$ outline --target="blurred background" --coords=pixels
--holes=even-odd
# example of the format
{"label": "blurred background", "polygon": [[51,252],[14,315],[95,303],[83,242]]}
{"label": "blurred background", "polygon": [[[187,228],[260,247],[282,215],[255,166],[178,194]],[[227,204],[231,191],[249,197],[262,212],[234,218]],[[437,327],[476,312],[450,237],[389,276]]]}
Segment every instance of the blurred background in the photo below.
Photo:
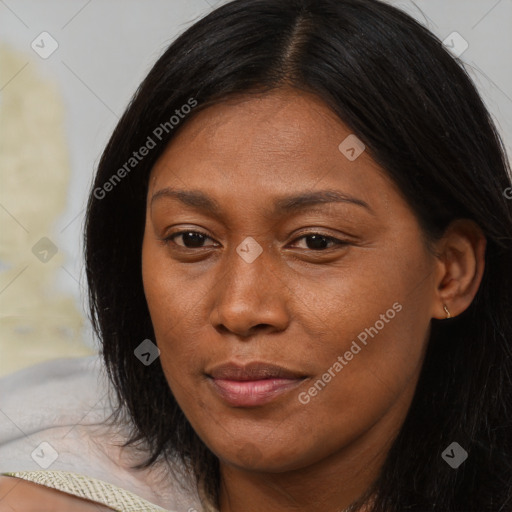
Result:
{"label": "blurred background", "polygon": [[[203,0],[0,0],[0,377],[33,364],[60,357],[76,357],[98,353],[99,347],[91,331],[86,309],[86,285],[84,276],[81,239],[85,206],[93,174],[104,146],[133,93],[154,62],[176,36],[224,1]],[[495,120],[510,155],[512,146],[512,68],[509,63],[512,52],[512,0],[391,0],[387,2],[406,11],[437,35],[463,63],[474,80]]]}

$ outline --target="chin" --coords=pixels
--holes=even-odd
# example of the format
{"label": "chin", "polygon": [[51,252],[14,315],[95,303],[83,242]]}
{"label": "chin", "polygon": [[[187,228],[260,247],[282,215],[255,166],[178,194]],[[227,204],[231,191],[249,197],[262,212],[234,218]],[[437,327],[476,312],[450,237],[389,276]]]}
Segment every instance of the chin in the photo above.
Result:
{"label": "chin", "polygon": [[264,448],[249,442],[236,449],[230,448],[228,453],[217,455],[222,462],[230,466],[249,471],[253,471],[275,473],[280,473],[295,470],[305,466],[307,464],[296,454],[285,455],[282,449],[278,450],[269,450],[268,446]]}

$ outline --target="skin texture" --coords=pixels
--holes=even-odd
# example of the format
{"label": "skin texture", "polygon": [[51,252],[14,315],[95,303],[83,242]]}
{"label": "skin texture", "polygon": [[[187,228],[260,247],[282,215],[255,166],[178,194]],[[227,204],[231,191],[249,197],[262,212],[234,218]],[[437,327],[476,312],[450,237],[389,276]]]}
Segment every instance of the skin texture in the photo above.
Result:
{"label": "skin texture", "polygon": [[[414,213],[390,180],[365,151],[352,162],[337,147],[352,132],[314,95],[284,88],[262,96],[243,97],[209,107],[187,122],[156,163],[150,176],[142,268],[145,291],[163,368],[173,394],[198,435],[221,461],[221,512],[306,511],[340,511],[365,492],[375,477],[409,409],[424,356],[431,318],[445,319],[444,303],[454,317],[468,307],[477,290],[483,273],[485,241],[478,228],[469,221],[455,222],[446,235],[429,251]],[[207,370],[227,361],[274,363],[308,376],[298,387],[260,407],[233,407],[213,392]],[[369,208],[347,202],[319,204],[280,214],[273,212],[273,202],[281,197],[329,189],[364,201]],[[359,334],[380,320],[384,325],[339,372],[306,405],[298,399],[349,350]],[[154,194],[166,188],[201,191],[220,204],[217,215],[161,193],[152,201]],[[247,236],[257,241],[263,252],[250,264],[236,250]],[[316,233],[347,242],[341,246],[323,239],[327,249],[317,249],[310,236]],[[199,243],[179,235],[168,238],[179,230],[202,232],[207,236]],[[381,316],[398,303],[402,309],[385,323]]]}
{"label": "skin texture", "polygon": [[0,476],[0,512],[105,512],[112,511],[113,509],[93,502],[76,497],[60,491],[14,477],[4,476]]}

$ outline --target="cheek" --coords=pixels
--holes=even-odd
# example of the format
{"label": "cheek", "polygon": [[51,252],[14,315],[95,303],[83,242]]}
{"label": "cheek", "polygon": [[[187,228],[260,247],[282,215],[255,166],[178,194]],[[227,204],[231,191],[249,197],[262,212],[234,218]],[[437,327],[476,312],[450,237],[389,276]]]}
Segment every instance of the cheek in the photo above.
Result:
{"label": "cheek", "polygon": [[[143,241],[142,260],[142,274],[145,297],[147,302],[157,344],[160,348],[162,365],[164,364],[166,351],[163,350],[162,341],[166,340],[166,345],[177,338],[180,323],[183,319],[182,310],[185,302],[181,294],[177,293],[176,284],[171,285],[173,276],[169,274],[170,266],[166,264],[162,249],[157,246],[157,242],[145,236]],[[177,347],[172,347],[173,353]]]}
{"label": "cheek", "polygon": [[176,263],[172,262],[165,247],[149,235],[144,237],[142,252],[142,276],[145,295],[155,332],[170,335],[177,332],[185,326],[195,325],[192,317],[207,285],[200,280],[186,278],[184,273]]}
{"label": "cheek", "polygon": [[322,325],[310,326],[312,332],[317,329],[316,335],[308,336],[308,346],[304,352],[303,357],[309,356],[314,362],[315,376],[307,393],[319,404],[331,402],[343,409],[350,404],[357,408],[372,407],[373,399],[378,397],[381,401],[390,389],[397,389],[407,372],[407,362],[417,358],[417,348],[404,331],[409,316],[403,304],[395,299],[400,294],[382,294],[378,300],[362,303],[358,301],[357,293],[353,292],[351,295],[358,307],[347,307],[341,295],[336,315],[328,314],[318,309],[324,316],[319,318]]}
{"label": "cheek", "polygon": [[411,380],[419,372],[429,324],[421,326],[414,311],[402,302],[396,301],[377,310],[367,318],[353,318],[350,329],[345,329],[346,334],[333,340],[331,347],[320,352],[324,370],[318,378],[328,383],[324,389],[320,387],[324,400],[342,407],[351,404],[355,409],[371,411],[375,404],[384,409],[408,386]]}
{"label": "cheek", "polygon": [[351,262],[348,269],[342,269],[335,280],[332,275],[318,276],[313,286],[304,286],[306,280],[297,280],[297,293],[306,305],[302,319],[309,318],[301,327],[307,332],[305,349],[303,356],[315,361],[316,376],[301,398],[315,411],[313,416],[328,410],[346,411],[348,418],[357,418],[363,423],[370,422],[387,410],[402,393],[410,392],[419,373],[428,338],[430,320],[429,307],[432,290],[432,265],[429,256],[415,238],[414,251],[396,246],[374,255],[370,253]]}
{"label": "cheek", "polygon": [[142,274],[145,295],[157,344],[161,352],[160,359],[165,376],[178,401],[181,393],[187,389],[191,390],[190,381],[197,377],[200,368],[204,367],[205,351],[200,345],[201,331],[204,327],[204,315],[199,312],[209,285],[202,280],[186,278],[184,273],[177,271],[177,266],[171,264],[165,250],[149,238],[145,236],[142,253]]}

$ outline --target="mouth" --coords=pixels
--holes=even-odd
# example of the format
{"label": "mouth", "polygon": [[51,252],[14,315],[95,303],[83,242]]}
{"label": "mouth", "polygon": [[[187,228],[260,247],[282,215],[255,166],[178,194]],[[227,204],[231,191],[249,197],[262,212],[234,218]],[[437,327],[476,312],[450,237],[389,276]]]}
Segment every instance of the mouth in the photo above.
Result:
{"label": "mouth", "polygon": [[301,385],[307,376],[300,372],[295,371],[276,365],[258,362],[252,362],[241,366],[235,363],[226,363],[215,367],[206,373],[212,390],[226,402],[230,405],[236,407],[251,407],[260,406],[270,402]]}

